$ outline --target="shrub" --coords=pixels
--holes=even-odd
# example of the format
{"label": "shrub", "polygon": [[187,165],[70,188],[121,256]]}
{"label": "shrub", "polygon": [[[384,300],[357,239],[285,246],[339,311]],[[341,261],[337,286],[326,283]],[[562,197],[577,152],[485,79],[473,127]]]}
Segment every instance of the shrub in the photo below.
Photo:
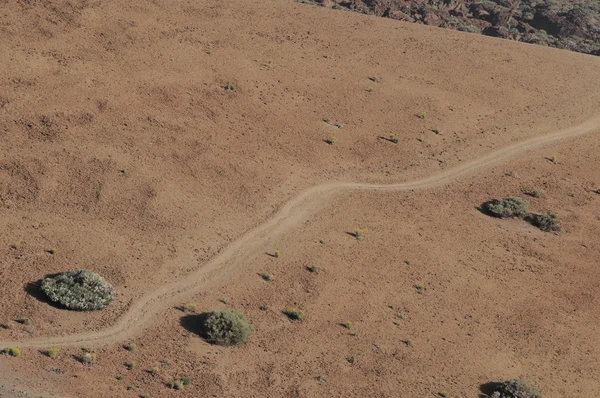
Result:
{"label": "shrub", "polygon": [[548,211],[543,214],[532,214],[528,215],[526,219],[529,223],[543,231],[548,232],[553,232],[561,230],[558,224],[557,217],[553,212]]}
{"label": "shrub", "polygon": [[187,303],[177,307],[177,308],[183,312],[188,313],[195,313],[197,309],[197,307],[196,303]]}
{"label": "shrub", "polygon": [[492,395],[491,398],[541,398],[542,394],[540,390],[535,386],[524,381],[520,379],[514,379],[502,383]]}
{"label": "shrub", "polygon": [[496,199],[486,202],[482,205],[482,209],[486,212],[496,217],[502,218],[519,217],[523,217],[527,215],[528,211],[528,201],[519,197],[510,197],[500,200]]}
{"label": "shrub", "polygon": [[184,385],[182,381],[180,380],[174,380],[168,384],[169,388],[177,390],[182,390],[184,387]]}
{"label": "shrub", "polygon": [[233,309],[227,309],[210,312],[204,316],[202,327],[205,337],[210,343],[225,346],[238,345],[246,343],[253,330],[251,325],[240,311]]}
{"label": "shrub", "polygon": [[399,138],[398,134],[394,133],[390,133],[389,136],[389,141],[397,144],[398,142],[399,144]]}
{"label": "shrub", "polygon": [[304,318],[304,311],[300,309],[296,308],[290,308],[286,310],[285,309],[284,314],[290,319],[296,321],[302,321]]}
{"label": "shrub", "polygon": [[59,358],[58,357],[60,350],[59,348],[50,348],[44,352],[49,357],[53,359]]}
{"label": "shrub", "polygon": [[126,362],[124,365],[126,366],[128,370],[133,370],[136,366],[136,361],[134,360],[132,361]]}
{"label": "shrub", "polygon": [[191,379],[189,377],[185,377],[181,379],[182,384],[185,386],[191,385]]}
{"label": "shrub", "polygon": [[122,347],[128,351],[132,352],[136,351],[137,347],[135,343],[129,343],[125,345]]}
{"label": "shrub", "polygon": [[95,363],[97,359],[97,354],[95,353],[89,352],[85,352],[79,359],[83,364],[90,365]]}
{"label": "shrub", "polygon": [[261,276],[263,280],[268,281],[272,281],[274,278],[273,274],[272,274],[269,272],[264,272],[259,275]]}
{"label": "shrub", "polygon": [[10,347],[0,351],[0,354],[8,355],[14,357],[20,357],[21,355],[21,351],[19,348],[15,347]]}
{"label": "shrub", "polygon": [[314,273],[318,273],[320,270],[321,269],[317,266],[313,266],[315,265],[311,266],[308,266],[307,269],[309,272]]}
{"label": "shrub", "polygon": [[76,269],[46,278],[42,281],[42,289],[47,296],[53,301],[59,303],[68,309],[84,311],[103,309],[111,303],[115,296],[114,288],[103,278],[99,275],[89,270],[78,270]]}

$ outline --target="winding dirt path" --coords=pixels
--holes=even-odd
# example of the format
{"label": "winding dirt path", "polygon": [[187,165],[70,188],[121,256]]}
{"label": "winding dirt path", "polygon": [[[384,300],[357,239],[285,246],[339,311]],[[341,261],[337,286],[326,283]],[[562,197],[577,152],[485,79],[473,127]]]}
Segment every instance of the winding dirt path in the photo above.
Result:
{"label": "winding dirt path", "polygon": [[[511,145],[455,167],[416,181],[393,184],[371,184],[347,182],[337,182],[321,184],[307,189],[288,202],[269,220],[249,231],[195,271],[176,281],[165,285],[141,298],[114,325],[99,331],[86,332],[63,336],[46,337],[23,340],[0,341],[0,347],[17,346],[22,348],[55,347],[78,345],[107,345],[124,341],[139,333],[150,325],[155,317],[168,308],[185,301],[187,297],[211,286],[226,277],[236,265],[242,264],[257,254],[263,253],[271,240],[281,236],[318,211],[331,196],[342,191],[355,190],[408,191],[432,188],[445,185],[458,178],[470,174],[476,173],[530,150],[565,139],[600,131],[600,117],[596,117],[580,125],[530,139]],[[182,256],[172,261],[183,262],[192,261],[191,257]]]}

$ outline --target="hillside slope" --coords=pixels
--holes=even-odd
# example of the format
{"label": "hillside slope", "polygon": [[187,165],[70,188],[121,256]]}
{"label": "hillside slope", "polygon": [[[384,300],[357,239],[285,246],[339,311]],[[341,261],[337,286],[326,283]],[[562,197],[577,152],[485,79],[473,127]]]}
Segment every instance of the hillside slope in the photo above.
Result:
{"label": "hillside slope", "polygon": [[[0,130],[0,270],[2,306],[0,340],[23,339],[99,330],[115,324],[141,297],[196,270],[253,227],[270,218],[282,204],[306,188],[328,181],[399,182],[425,177],[522,140],[577,125],[596,116],[600,103],[600,94],[592,85],[600,74],[600,62],[594,57],[490,38],[276,0],[253,3],[240,0],[218,1],[30,1],[4,0],[0,9]],[[117,301],[104,312],[73,313],[48,305],[35,282],[46,275],[72,268],[89,268],[102,274],[118,289]],[[399,144],[379,138],[398,133]],[[19,325],[15,319],[30,317],[31,325]],[[340,141],[334,146],[323,142],[334,137]],[[26,356],[40,355],[33,349]]]}

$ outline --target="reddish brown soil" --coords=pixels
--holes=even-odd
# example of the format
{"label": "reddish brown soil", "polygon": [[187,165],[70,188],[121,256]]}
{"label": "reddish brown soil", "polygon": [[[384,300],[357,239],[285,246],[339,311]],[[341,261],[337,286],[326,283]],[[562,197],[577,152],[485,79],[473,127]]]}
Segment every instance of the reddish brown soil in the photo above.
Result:
{"label": "reddish brown soil", "polygon": [[[0,34],[5,45],[0,58],[0,227],[1,322],[12,328],[0,331],[0,341],[96,331],[114,323],[143,296],[197,269],[303,189],[327,181],[398,182],[422,178],[515,142],[578,124],[596,115],[600,98],[592,83],[600,72],[600,62],[592,57],[284,2],[247,3],[237,0],[226,3],[168,2],[5,2],[0,12]],[[138,368],[116,381],[130,355],[116,345],[98,348],[99,362],[89,370],[72,359],[79,347],[66,348],[61,359],[54,362],[30,348],[21,359],[1,359],[1,365],[27,376],[18,381],[64,396],[132,396],[147,389],[154,397],[168,394],[161,382],[189,374],[195,383],[181,395],[249,396],[420,396],[446,389],[454,396],[475,395],[478,383],[522,375],[538,383],[552,396],[585,396],[598,388],[595,347],[588,347],[595,329],[591,267],[594,250],[595,195],[581,190],[593,186],[595,139],[564,143],[557,168],[542,160],[555,152],[527,156],[513,169],[521,178],[484,178],[419,195],[362,193],[334,199],[333,206],[271,248],[280,247],[285,255],[276,260],[263,257],[243,263],[228,285],[206,291],[195,299],[203,310],[222,307],[219,297],[246,311],[257,330],[248,347],[229,349],[209,347],[178,323],[182,314],[171,309],[136,339]],[[48,306],[29,284],[49,274],[78,266],[102,273],[118,289],[118,301],[104,312],[75,313]],[[514,193],[525,182],[538,185],[546,178],[557,193],[545,199],[568,223],[559,235],[543,234],[519,222],[490,220],[472,209],[486,198]],[[281,317],[281,309],[296,302],[307,310],[307,321],[293,325]],[[365,241],[356,242],[342,232],[360,225],[368,231]],[[172,362],[155,379],[143,372],[163,359]],[[268,285],[254,275],[271,266],[277,280]],[[323,274],[309,275],[302,267],[311,262],[323,263]],[[347,318],[356,325],[357,337],[336,325]],[[395,312],[405,307],[409,324],[392,319]],[[399,145],[376,138],[398,132]],[[415,296],[412,284],[425,283],[426,294]],[[333,147],[321,141],[334,135],[341,141]],[[14,323],[20,316],[32,319],[31,326]],[[222,89],[229,80],[238,86],[234,93]],[[578,183],[574,199],[559,193],[573,188]],[[357,363],[350,367],[344,358],[357,354]],[[126,385],[145,385],[136,392],[125,391]],[[322,121],[326,118],[345,125],[340,129]],[[444,193],[454,205],[436,203]],[[272,309],[264,313],[257,308],[265,301]],[[408,337],[415,342],[409,349],[400,342]],[[525,244],[534,233],[534,248]],[[93,393],[83,387],[94,382]],[[425,121],[415,116],[427,111]],[[412,265],[401,265],[408,255]],[[314,381],[321,374],[327,383]]]}

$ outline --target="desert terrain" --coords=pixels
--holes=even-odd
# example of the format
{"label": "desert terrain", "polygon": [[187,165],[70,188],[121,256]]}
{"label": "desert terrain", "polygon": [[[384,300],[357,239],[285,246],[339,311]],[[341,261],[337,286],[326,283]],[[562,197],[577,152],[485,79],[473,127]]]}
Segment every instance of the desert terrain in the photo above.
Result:
{"label": "desert terrain", "polygon": [[[600,74],[600,59],[592,56],[285,1],[247,2],[142,1],[125,4],[115,1],[6,1],[0,10],[0,139],[0,301],[0,348],[20,347],[20,357],[0,356],[0,396],[117,397],[155,396],[274,397],[374,397],[479,396],[481,384],[519,377],[535,382],[548,397],[587,397],[599,390],[597,276],[599,203],[597,168],[600,92],[594,84]],[[75,268],[91,269],[105,277],[117,290],[116,300],[103,311],[71,312],[49,302],[39,287],[41,278]],[[176,309],[184,303],[197,303],[197,313],[230,307],[243,311],[255,329],[247,344],[235,347],[213,346],[198,336],[197,316]],[[556,211],[562,231],[545,233],[521,220],[499,220],[476,210],[483,201],[517,195],[528,198],[532,212]],[[305,310],[305,320],[292,323],[282,312],[292,306]],[[78,362],[83,347],[98,354],[93,366]],[[168,382],[188,376],[192,383],[179,392],[168,388]],[[52,346],[61,349],[55,360],[43,354]],[[363,229],[361,240],[349,235]],[[526,195],[539,189],[541,198]],[[271,272],[271,282],[259,275]]]}

